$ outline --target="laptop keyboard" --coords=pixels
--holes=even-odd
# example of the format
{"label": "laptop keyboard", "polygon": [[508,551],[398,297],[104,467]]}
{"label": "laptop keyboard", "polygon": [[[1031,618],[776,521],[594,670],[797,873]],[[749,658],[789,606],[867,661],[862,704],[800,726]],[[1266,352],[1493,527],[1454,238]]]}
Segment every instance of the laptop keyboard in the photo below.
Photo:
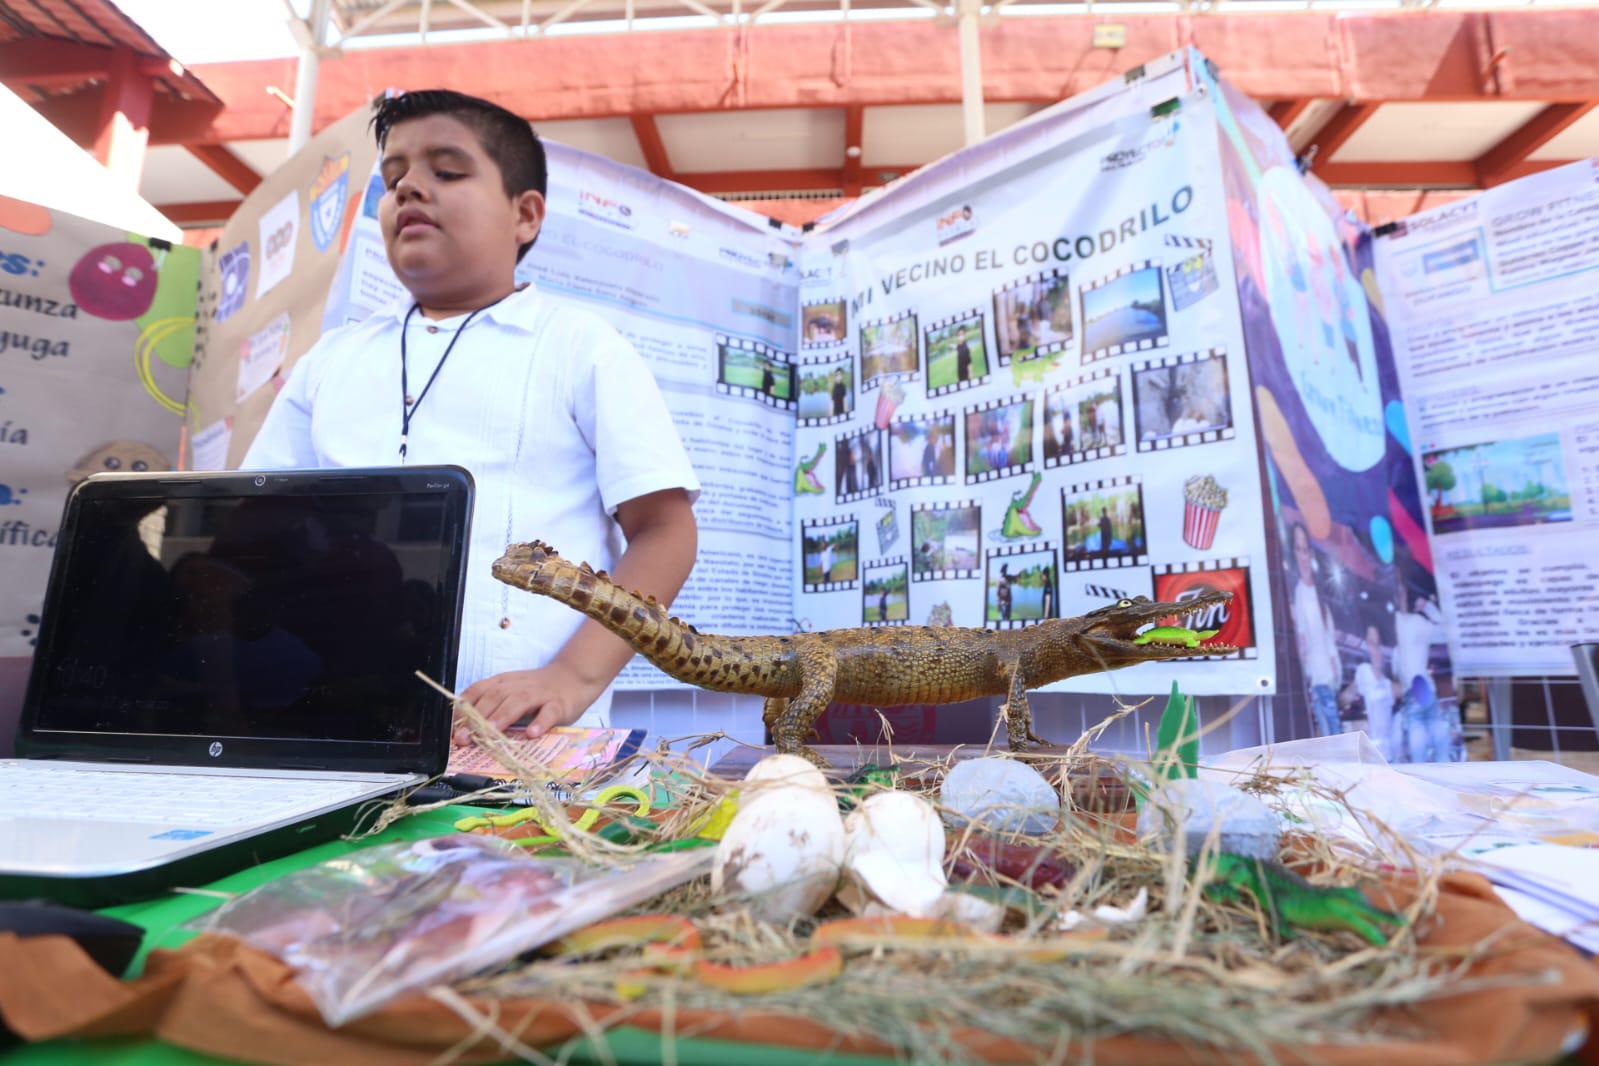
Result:
{"label": "laptop keyboard", "polygon": [[61,766],[39,761],[11,762],[0,775],[0,818],[78,818],[199,827],[261,824],[356,797],[371,790],[373,782],[314,778],[278,778],[109,770],[79,766]]}

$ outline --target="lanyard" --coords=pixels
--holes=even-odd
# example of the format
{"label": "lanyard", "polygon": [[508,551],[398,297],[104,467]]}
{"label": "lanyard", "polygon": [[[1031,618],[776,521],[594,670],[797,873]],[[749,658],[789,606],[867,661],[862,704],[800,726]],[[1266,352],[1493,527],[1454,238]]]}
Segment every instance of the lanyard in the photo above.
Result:
{"label": "lanyard", "polygon": [[474,318],[481,312],[487,310],[502,301],[505,297],[472,311],[454,333],[419,395],[412,401],[408,386],[407,334],[410,320],[418,309],[418,305],[413,303],[402,324],[401,343],[402,375],[402,430],[399,446],[399,453],[402,463],[406,457],[410,422],[413,415],[425,398],[461,336]]}

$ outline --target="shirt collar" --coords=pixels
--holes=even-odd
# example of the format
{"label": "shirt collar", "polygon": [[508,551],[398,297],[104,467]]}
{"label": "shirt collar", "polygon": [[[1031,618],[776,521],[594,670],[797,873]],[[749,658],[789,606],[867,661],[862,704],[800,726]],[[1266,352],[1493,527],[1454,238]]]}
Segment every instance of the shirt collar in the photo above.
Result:
{"label": "shirt collar", "polygon": [[[481,312],[477,318],[531,333],[540,302],[539,295],[535,285],[530,281],[519,284],[519,288],[497,304]],[[403,324],[415,301],[408,292],[374,313],[372,318],[392,320],[396,325]]]}

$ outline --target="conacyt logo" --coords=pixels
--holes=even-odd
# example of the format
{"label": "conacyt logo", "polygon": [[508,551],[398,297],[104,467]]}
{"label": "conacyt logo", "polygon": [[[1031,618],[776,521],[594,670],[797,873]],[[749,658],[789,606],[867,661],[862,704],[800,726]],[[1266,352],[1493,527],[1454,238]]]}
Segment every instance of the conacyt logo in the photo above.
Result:
{"label": "conacyt logo", "polygon": [[974,213],[970,205],[964,205],[941,215],[937,218],[935,228],[938,244],[942,246],[971,235],[976,229]]}
{"label": "conacyt logo", "polygon": [[596,220],[625,229],[632,230],[637,224],[633,211],[627,204],[619,202],[589,191],[581,191],[579,197],[579,212]]}
{"label": "conacyt logo", "polygon": [[1135,165],[1145,159],[1151,152],[1161,148],[1168,148],[1174,145],[1180,124],[1174,120],[1169,126],[1158,131],[1156,136],[1140,145],[1114,150],[1101,158],[1100,167],[1102,172],[1116,170]]}

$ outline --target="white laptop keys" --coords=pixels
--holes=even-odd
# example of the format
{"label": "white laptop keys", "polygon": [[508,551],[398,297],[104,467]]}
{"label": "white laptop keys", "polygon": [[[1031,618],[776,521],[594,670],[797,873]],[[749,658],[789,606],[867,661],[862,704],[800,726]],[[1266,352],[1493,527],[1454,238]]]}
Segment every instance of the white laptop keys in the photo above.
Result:
{"label": "white laptop keys", "polygon": [[451,707],[415,673],[453,684],[473,493],[470,475],[455,466],[404,469],[95,476],[70,496],[55,554],[17,744],[18,759],[0,760],[0,898],[43,897],[84,905],[115,903],[206,880],[349,830],[375,802],[445,771]]}

